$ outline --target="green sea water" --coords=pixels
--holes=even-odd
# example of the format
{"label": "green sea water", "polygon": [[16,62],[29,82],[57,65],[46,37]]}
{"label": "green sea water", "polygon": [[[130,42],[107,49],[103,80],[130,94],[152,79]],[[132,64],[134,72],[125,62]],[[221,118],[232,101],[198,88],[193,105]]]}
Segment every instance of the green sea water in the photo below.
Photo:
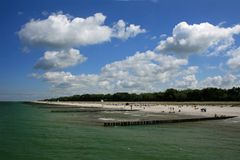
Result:
{"label": "green sea water", "polygon": [[108,113],[53,113],[48,109],[41,109],[39,105],[33,105],[16,102],[0,102],[0,160],[194,160],[240,160],[240,118],[216,121],[211,121],[187,123],[141,126],[115,127],[104,127],[95,120],[107,116]]}

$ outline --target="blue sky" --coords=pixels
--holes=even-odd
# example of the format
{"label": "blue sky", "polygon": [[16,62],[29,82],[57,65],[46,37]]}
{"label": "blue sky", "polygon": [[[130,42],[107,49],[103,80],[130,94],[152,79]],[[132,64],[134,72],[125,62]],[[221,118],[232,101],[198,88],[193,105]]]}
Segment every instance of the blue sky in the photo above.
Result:
{"label": "blue sky", "polygon": [[203,0],[199,1],[179,0],[90,0],[83,1],[71,0],[32,1],[28,0],[17,1],[4,0],[0,3],[1,33],[0,40],[1,44],[0,61],[0,100],[28,100],[46,98],[65,95],[88,93],[138,92],[150,92],[161,91],[172,87],[178,89],[212,87],[229,88],[239,85],[240,53],[239,44],[240,25],[239,1],[235,0]]}

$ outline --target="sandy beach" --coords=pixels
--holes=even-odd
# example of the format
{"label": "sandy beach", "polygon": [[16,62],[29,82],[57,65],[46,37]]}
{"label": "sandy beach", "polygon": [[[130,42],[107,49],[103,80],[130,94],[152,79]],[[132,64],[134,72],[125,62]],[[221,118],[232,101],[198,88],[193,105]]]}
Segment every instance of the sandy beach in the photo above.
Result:
{"label": "sandy beach", "polygon": [[[230,116],[236,116],[240,117],[240,107],[238,102],[205,102],[207,103],[201,102],[61,102],[39,101],[33,101],[33,103],[52,105],[55,105],[60,106],[64,108],[73,107],[96,107],[110,109],[136,109],[144,112],[163,113],[167,113],[183,115],[205,116],[208,117],[217,115],[218,116],[223,116],[221,115]],[[203,111],[205,108],[206,112]]]}

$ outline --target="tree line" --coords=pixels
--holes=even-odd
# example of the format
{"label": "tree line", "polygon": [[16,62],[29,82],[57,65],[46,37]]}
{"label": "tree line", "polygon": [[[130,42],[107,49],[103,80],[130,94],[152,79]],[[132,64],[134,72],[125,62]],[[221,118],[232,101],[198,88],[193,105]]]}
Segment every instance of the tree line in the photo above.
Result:
{"label": "tree line", "polygon": [[102,101],[100,100],[109,101],[239,101],[240,99],[240,88],[238,87],[234,87],[230,89],[213,88],[195,89],[191,89],[179,90],[171,88],[172,89],[168,89],[164,92],[144,93],[137,94],[135,93],[129,93],[125,92],[110,94],[88,94],[76,95],[64,97],[45,99],[45,101]]}

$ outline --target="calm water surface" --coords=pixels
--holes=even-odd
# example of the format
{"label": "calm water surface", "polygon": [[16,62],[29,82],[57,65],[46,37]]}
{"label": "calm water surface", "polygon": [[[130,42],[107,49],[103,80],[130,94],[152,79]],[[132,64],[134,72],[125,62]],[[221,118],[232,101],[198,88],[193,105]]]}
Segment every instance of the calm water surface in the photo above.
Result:
{"label": "calm water surface", "polygon": [[39,105],[32,105],[15,102],[0,102],[0,160],[73,160],[77,159],[86,160],[173,160],[212,160],[216,159],[227,160],[236,160],[240,159],[240,119],[231,119],[222,121],[215,121],[160,125],[146,126],[113,127],[107,128],[102,127],[100,123],[96,123],[96,119],[100,118],[109,117],[109,113],[51,113],[49,109],[41,109]]}

